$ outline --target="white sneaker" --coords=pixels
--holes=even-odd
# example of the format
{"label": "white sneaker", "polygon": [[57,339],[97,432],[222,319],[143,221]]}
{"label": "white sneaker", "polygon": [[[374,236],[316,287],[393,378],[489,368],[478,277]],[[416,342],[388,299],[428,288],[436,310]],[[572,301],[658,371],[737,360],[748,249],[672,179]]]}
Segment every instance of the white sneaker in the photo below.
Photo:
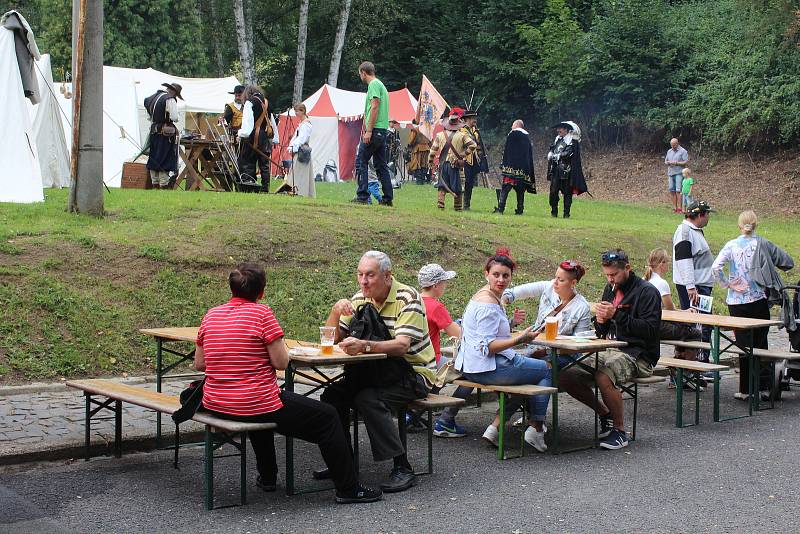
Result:
{"label": "white sneaker", "polygon": [[748,394],[739,392],[737,392],[732,396],[736,399],[741,400],[748,400],[749,397]]}
{"label": "white sneaker", "polygon": [[536,431],[534,428],[529,426],[525,433],[524,437],[525,441],[533,447],[540,452],[544,452],[547,450],[547,446],[545,442],[545,428],[540,432]]}
{"label": "white sneaker", "polygon": [[494,425],[489,425],[481,437],[495,447],[498,447],[498,438],[499,434],[498,429],[493,426]]}

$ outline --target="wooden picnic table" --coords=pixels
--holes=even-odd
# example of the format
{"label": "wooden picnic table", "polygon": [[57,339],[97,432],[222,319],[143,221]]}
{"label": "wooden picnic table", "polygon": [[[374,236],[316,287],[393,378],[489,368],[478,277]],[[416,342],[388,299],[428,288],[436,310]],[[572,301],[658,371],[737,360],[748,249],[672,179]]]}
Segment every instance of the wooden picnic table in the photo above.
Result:
{"label": "wooden picnic table", "polygon": [[[553,433],[553,454],[559,453],[558,443],[559,439],[558,430],[558,417],[559,373],[566,370],[575,365],[586,367],[582,362],[591,355],[595,355],[595,369],[597,366],[599,353],[611,348],[621,348],[627,346],[626,342],[614,340],[591,338],[572,338],[566,339],[560,335],[561,339],[551,340],[546,340],[541,335],[530,343],[547,348],[550,356],[552,368],[552,384],[556,391],[552,395]],[[581,354],[577,358],[560,369],[559,354]],[[573,450],[581,450],[587,447],[581,447]],[[597,387],[595,383],[595,395],[597,395]],[[596,446],[597,438],[592,445]]]}
{"label": "wooden picnic table", "polygon": [[[783,324],[780,320],[768,320],[710,314],[697,313],[686,310],[662,310],[662,321],[667,321],[688,324],[698,324],[712,327],[711,352],[711,359],[714,364],[719,364],[720,354],[727,352],[731,347],[737,346],[734,340],[722,330],[751,330],[757,328],[776,326]],[[749,346],[739,345],[748,361],[750,376],[748,387],[749,399],[747,416],[751,416],[757,408],[759,400],[754,392],[758,390],[758,382],[757,363],[754,357],[753,335]],[[745,416],[720,417],[720,404],[719,371],[714,371],[714,415],[714,421],[716,422],[738,419]],[[728,343],[727,347],[721,348],[721,339],[725,339]]]}
{"label": "wooden picnic table", "polygon": [[214,171],[225,164],[219,142],[207,139],[196,139],[186,138],[180,140],[179,149],[179,154],[185,165],[175,182],[175,189],[178,189],[181,183],[186,180],[187,184],[186,190],[202,190],[231,191],[231,186],[226,179],[219,179],[224,175]]}

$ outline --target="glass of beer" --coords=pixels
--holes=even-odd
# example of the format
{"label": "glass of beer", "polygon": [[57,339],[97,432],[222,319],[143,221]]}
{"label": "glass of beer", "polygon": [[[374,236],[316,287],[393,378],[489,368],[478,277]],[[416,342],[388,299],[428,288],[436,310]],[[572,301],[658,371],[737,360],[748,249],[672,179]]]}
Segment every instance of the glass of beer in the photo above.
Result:
{"label": "glass of beer", "polygon": [[334,346],[335,338],[335,333],[336,327],[332,326],[321,326],[320,329],[320,339],[321,351],[322,355],[332,355]]}
{"label": "glass of beer", "polygon": [[546,317],[545,322],[544,339],[548,341],[552,341],[556,340],[558,332],[558,319],[555,317]]}

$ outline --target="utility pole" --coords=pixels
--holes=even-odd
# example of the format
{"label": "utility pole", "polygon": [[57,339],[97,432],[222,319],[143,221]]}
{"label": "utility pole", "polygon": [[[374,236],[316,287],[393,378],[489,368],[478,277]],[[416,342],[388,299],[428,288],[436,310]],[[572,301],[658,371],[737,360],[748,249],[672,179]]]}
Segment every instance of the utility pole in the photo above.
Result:
{"label": "utility pole", "polygon": [[73,141],[71,159],[71,185],[69,197],[68,211],[88,215],[100,216],[104,215],[103,150],[103,0],[73,0],[72,68],[74,85],[73,90]]}

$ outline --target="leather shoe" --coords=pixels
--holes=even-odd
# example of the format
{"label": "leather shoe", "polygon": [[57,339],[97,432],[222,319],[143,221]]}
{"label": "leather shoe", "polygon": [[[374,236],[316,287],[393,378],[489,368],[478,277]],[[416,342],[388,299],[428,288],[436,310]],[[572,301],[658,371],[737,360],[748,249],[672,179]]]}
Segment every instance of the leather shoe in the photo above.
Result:
{"label": "leather shoe", "polygon": [[257,487],[266,492],[272,492],[276,491],[277,483],[276,485],[276,480],[271,480],[267,481],[263,480],[261,476],[258,476],[256,482]]}
{"label": "leather shoe", "polygon": [[363,503],[375,502],[382,499],[382,492],[380,489],[372,488],[360,484],[359,483],[353,491],[336,491],[335,498],[336,502],[340,504]]}
{"label": "leather shoe", "polygon": [[364,199],[361,199],[357,197],[354,198],[349,201],[352,203],[358,204],[362,204],[364,205],[368,204],[368,201]]}
{"label": "leather shoe", "polygon": [[330,472],[328,468],[324,468],[326,469],[316,470],[312,472],[312,477],[316,480],[322,480],[331,479],[332,477]]}
{"label": "leather shoe", "polygon": [[416,484],[416,477],[412,470],[405,467],[395,467],[392,470],[387,481],[383,482],[380,486],[381,490],[386,493],[394,493],[404,491]]}

